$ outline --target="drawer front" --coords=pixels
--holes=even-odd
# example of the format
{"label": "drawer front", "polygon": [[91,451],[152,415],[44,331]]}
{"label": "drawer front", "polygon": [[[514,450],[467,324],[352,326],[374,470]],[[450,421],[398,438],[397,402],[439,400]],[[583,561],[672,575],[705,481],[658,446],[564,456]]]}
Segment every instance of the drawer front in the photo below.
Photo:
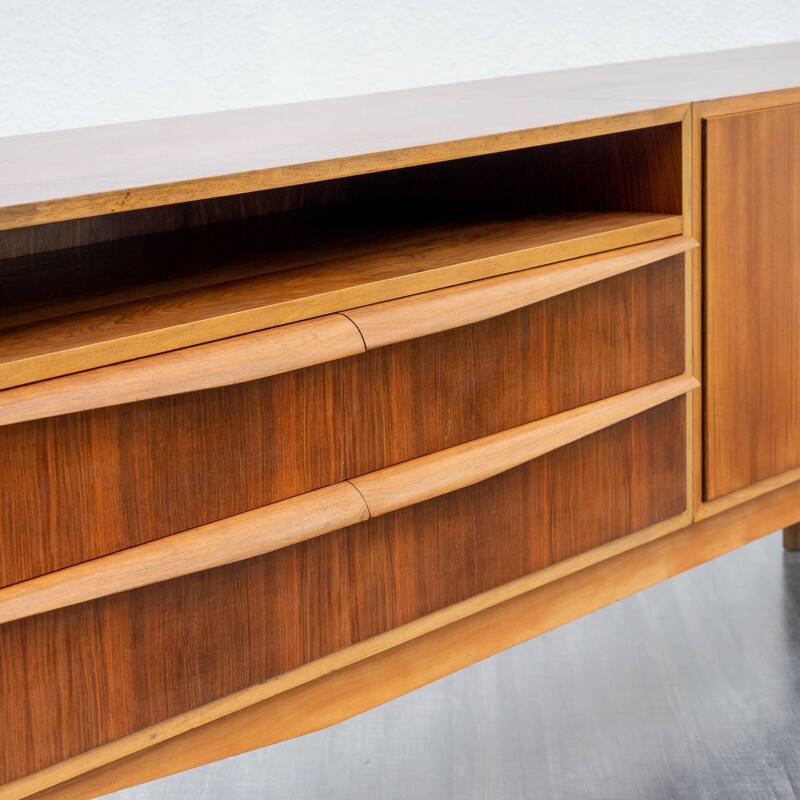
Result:
{"label": "drawer front", "polygon": [[0,585],[6,585],[340,481],[343,477],[342,408],[340,365],[334,362],[237,385],[166,397],[0,427],[0,553]]}
{"label": "drawer front", "polygon": [[684,369],[684,255],[677,255],[629,272],[494,318],[416,339],[375,349],[344,361],[344,381],[347,410],[346,459],[348,478],[449,447],[682,373]]}
{"label": "drawer front", "polygon": [[0,625],[0,709],[0,785],[266,679],[350,644],[346,537],[342,531],[258,558]]}
{"label": "drawer front", "polygon": [[681,397],[473,486],[369,520],[350,529],[351,598],[353,635],[356,640],[375,635],[683,512],[686,507],[686,426],[685,399]]}
{"label": "drawer front", "polygon": [[[0,625],[0,704],[5,722],[0,728],[0,784],[264,680],[393,627],[676,514],[685,508],[685,402],[682,396],[471,487],[259,557]],[[61,713],[52,714],[53,698],[60,698]],[[28,746],[30,730],[36,731],[35,746]]]}
{"label": "drawer front", "polygon": [[[0,392],[1,587],[161,538],[573,408],[682,373],[684,356],[684,238],[490,279],[401,301],[413,307],[398,315],[392,302],[331,316]],[[363,350],[386,335],[388,319],[394,327],[388,345]],[[397,342],[419,330],[439,332]],[[651,252],[676,253],[652,263]],[[427,312],[444,307],[443,322]],[[214,382],[244,381],[214,388]]]}

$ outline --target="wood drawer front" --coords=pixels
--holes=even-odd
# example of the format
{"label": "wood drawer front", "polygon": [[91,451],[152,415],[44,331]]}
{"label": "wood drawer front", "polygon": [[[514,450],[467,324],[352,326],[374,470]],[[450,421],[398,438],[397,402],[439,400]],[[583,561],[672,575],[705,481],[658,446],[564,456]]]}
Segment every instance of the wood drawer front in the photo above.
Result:
{"label": "wood drawer front", "polygon": [[479,323],[379,348],[344,361],[344,381],[347,410],[346,459],[348,478],[544,417],[681,373],[684,369],[684,255],[675,255],[632,271]]}
{"label": "wood drawer front", "polygon": [[0,709],[0,784],[61,761],[342,648],[350,643],[346,533],[341,531],[257,558],[28,618],[0,626]]}
{"label": "wood drawer front", "polygon": [[[286,671],[395,626],[674,515],[685,509],[685,400],[679,397],[480,484],[267,555],[0,625],[0,705],[5,711],[0,731],[0,784]],[[53,698],[60,698],[61,712],[53,714]],[[28,732],[37,732],[31,745]]]}
{"label": "wood drawer front", "polygon": [[353,635],[356,640],[374,635],[683,512],[686,507],[686,428],[685,399],[681,397],[473,486],[369,520],[350,529],[351,606]]}
{"label": "wood drawer front", "polygon": [[[0,549],[0,588],[254,509],[424,454],[430,453],[679,374],[683,363],[683,252],[694,243],[683,236],[432,292],[393,302],[325,317],[0,391]],[[391,344],[368,351],[391,329]]]}
{"label": "wood drawer front", "polygon": [[343,477],[341,417],[343,413],[339,361],[246,383],[0,427],[0,585],[6,585],[340,481]]}

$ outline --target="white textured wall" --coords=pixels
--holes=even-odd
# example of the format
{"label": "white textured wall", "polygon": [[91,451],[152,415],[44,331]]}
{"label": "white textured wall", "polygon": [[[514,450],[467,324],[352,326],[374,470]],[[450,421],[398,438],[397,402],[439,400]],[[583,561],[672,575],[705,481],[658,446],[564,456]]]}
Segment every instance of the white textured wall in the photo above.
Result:
{"label": "white textured wall", "polygon": [[800,0],[261,0],[0,0],[0,136],[5,135],[353,94],[603,63],[800,39]]}

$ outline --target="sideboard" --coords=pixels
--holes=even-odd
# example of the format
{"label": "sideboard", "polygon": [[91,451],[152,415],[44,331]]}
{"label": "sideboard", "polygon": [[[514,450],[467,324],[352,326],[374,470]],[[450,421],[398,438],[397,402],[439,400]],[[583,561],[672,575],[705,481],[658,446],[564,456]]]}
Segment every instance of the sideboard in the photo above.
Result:
{"label": "sideboard", "polygon": [[764,47],[288,105],[13,137],[0,142],[0,800],[92,797],[328,726],[783,527],[787,548],[800,544],[800,42]]}

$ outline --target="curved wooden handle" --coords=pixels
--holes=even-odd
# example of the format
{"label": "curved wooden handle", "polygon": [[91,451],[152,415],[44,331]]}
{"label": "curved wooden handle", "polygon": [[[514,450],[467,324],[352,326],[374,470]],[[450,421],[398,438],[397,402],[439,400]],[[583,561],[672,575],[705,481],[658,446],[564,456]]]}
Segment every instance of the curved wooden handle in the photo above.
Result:
{"label": "curved wooden handle", "polygon": [[166,396],[246,382],[361,353],[365,348],[361,335],[351,321],[340,313],[317,318],[85,371],[0,391],[0,426]]}
{"label": "curved wooden handle", "polygon": [[477,281],[230,338],[80,372],[0,391],[0,426],[249,381],[361,353],[366,350],[482,321],[645,265],[685,251],[698,245],[691,237],[680,236]]}
{"label": "curved wooden handle", "polygon": [[701,385],[693,376],[683,374],[542,419],[389,467],[350,480],[366,501],[371,516],[376,516],[475,484],[686,393]]}
{"label": "curved wooden handle", "polygon": [[343,312],[356,324],[364,338],[368,350],[486,320],[672,256],[696,247],[698,243],[689,236],[678,236],[643,244],[472,282]]}
{"label": "curved wooden handle", "polygon": [[0,624],[16,619],[79,603],[257,556],[366,520],[369,516],[364,500],[350,483],[342,482],[117,552],[0,589]]}
{"label": "curved wooden handle", "polygon": [[359,477],[153,541],[0,589],[0,624],[14,620],[257,556],[477,483],[688,392],[700,384],[692,376],[679,376],[383,469]]}

